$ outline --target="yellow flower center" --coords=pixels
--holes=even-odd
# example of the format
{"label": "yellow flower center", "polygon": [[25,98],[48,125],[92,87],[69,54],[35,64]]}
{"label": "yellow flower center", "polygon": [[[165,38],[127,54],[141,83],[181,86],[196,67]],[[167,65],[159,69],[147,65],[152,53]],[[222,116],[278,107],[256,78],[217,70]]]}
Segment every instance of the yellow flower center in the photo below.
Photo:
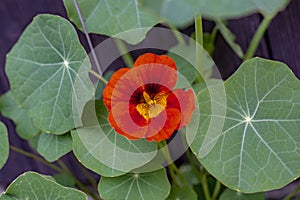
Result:
{"label": "yellow flower center", "polygon": [[156,117],[166,108],[167,104],[167,98],[168,94],[156,94],[153,99],[148,93],[144,92],[143,93],[143,97],[144,101],[136,106],[136,108],[141,115],[147,120],[150,118],[152,118]]}

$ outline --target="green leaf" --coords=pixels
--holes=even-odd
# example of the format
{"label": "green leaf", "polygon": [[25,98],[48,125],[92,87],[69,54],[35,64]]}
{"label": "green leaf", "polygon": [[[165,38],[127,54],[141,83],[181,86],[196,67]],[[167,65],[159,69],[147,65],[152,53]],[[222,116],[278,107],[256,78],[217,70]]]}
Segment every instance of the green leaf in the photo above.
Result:
{"label": "green leaf", "polygon": [[[144,10],[141,6],[142,2],[139,0],[94,0],[88,1],[82,0],[78,0],[78,3],[89,33],[93,33],[102,34],[115,37],[122,39],[131,44],[135,44],[139,42],[144,39],[146,34],[155,24],[159,23],[159,20],[155,16]],[[70,20],[74,22],[78,28],[82,30],[82,26],[75,7],[73,0],[63,0]]]}
{"label": "green leaf", "polygon": [[108,113],[106,108],[101,100],[94,101],[90,101],[85,107],[83,115],[83,120],[84,126],[76,130],[72,131],[73,143],[73,151],[80,162],[91,169],[103,176],[117,176],[128,172],[134,169],[142,166],[152,160],[155,156],[157,152],[157,142],[149,142],[144,139],[136,140],[129,140],[116,132],[110,125],[107,119]]}
{"label": "green leaf", "polygon": [[223,37],[228,44],[236,54],[237,55],[241,58],[245,57],[244,56],[243,50],[241,49],[240,45],[235,42],[235,36],[226,26],[221,20],[217,20],[216,23],[216,25],[218,28]]}
{"label": "green leaf", "polygon": [[194,188],[189,187],[185,187],[179,188],[172,186],[170,194],[167,200],[198,200],[197,195],[193,189]]}
{"label": "green leaf", "polygon": [[220,18],[225,19],[229,19],[236,18],[249,15],[256,12],[259,12],[265,15],[273,15],[282,10],[287,6],[290,0],[245,0],[241,1],[231,0],[184,0],[186,1],[178,0],[153,0],[149,1],[145,1],[144,4],[145,7],[154,11],[158,15],[162,17],[167,21],[177,26],[181,27],[185,27],[191,24],[195,16],[200,14],[207,18],[214,19]]}
{"label": "green leaf", "polygon": [[143,199],[146,200],[164,200],[168,195],[170,191],[170,184],[167,178],[167,175],[165,169],[162,169],[157,171],[147,173],[137,174],[128,174],[118,177],[110,178],[102,177],[99,183],[98,188],[100,195],[103,199],[112,200],[126,199],[135,200]]}
{"label": "green leaf", "polygon": [[9,144],[7,130],[6,126],[0,121],[0,170],[3,167],[7,160],[9,155]]}
{"label": "green leaf", "polygon": [[247,194],[245,194],[235,191],[228,189],[226,189],[221,195],[219,200],[264,200],[265,198],[264,193]]}
{"label": "green leaf", "polygon": [[[210,91],[207,89],[201,91],[198,96],[200,112],[200,127],[194,140],[188,139],[192,149],[203,166],[215,177],[228,187],[233,188],[242,192],[251,193],[270,190],[280,188],[300,176],[300,139],[299,135],[300,129],[300,82],[286,65],[282,63],[258,58],[254,58],[243,63],[237,71],[229,79],[225,81],[226,97],[226,104],[211,97]],[[226,114],[222,114],[218,113],[219,109],[226,109]],[[212,111],[211,104],[215,102],[218,106]],[[214,128],[208,132],[208,126],[213,126]],[[222,127],[216,128],[222,122]]]}
{"label": "green leaf", "polygon": [[83,48],[80,44],[75,30],[68,21],[58,16],[44,14],[36,16],[33,21],[26,29],[21,36],[18,42],[7,56],[6,71],[10,82],[13,95],[20,106],[25,109],[33,120],[35,126],[46,133],[62,134],[81,124],[80,119],[84,105],[93,96],[93,86],[88,76],[88,72],[90,68],[90,64]]}
{"label": "green leaf", "polygon": [[72,138],[70,134],[58,135],[49,134],[45,133],[41,133],[39,137],[37,148],[37,150],[47,161],[52,162],[58,159],[72,150]]}
{"label": "green leaf", "polygon": [[193,170],[193,167],[190,165],[188,165],[184,164],[186,165],[181,165],[179,169],[182,174],[187,181],[190,185],[195,185],[199,183],[200,181],[195,174]]}
{"label": "green leaf", "polygon": [[3,194],[0,198],[1,200],[8,199],[28,199],[32,200],[51,199],[63,199],[82,200],[86,200],[87,196],[80,191],[75,189],[64,187],[55,182],[53,178],[46,176],[33,172],[26,172],[18,177],[15,181],[11,183]]}
{"label": "green leaf", "polygon": [[56,182],[66,187],[75,187],[76,184],[74,180],[71,176],[66,174],[67,173],[58,173],[60,174],[56,174],[52,177],[56,180]]}
{"label": "green leaf", "polygon": [[0,97],[0,110],[3,115],[4,116],[13,120],[16,125],[16,129],[19,136],[24,139],[28,139],[33,137],[39,133],[39,129],[35,128],[32,122],[32,119],[29,118],[28,115],[25,110],[20,107],[16,102],[13,96],[12,95],[11,90]]}

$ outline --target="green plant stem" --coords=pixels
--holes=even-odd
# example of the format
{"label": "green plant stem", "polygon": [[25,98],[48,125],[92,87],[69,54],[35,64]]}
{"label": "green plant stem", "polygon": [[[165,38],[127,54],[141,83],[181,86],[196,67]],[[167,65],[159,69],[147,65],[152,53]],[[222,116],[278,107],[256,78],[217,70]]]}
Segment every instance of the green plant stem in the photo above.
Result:
{"label": "green plant stem", "polygon": [[86,187],[83,183],[78,180],[75,176],[64,163],[61,159],[57,160],[57,162],[61,167],[66,174],[73,179],[76,184],[81,190],[90,195],[93,199],[97,200],[101,198],[98,197]]}
{"label": "green plant stem", "polygon": [[271,15],[269,15],[264,17],[263,21],[261,22],[252,39],[249,45],[247,52],[245,54],[243,59],[244,61],[248,59],[252,58],[255,53],[258,46],[263,36],[272,20],[275,16],[275,14]]}
{"label": "green plant stem", "polygon": [[182,35],[174,25],[170,23],[167,24],[172,31],[176,39],[179,44],[185,44],[185,40],[183,36]]}
{"label": "green plant stem", "polygon": [[207,176],[205,172],[204,171],[203,169],[202,171],[202,179],[200,180],[201,182],[204,194],[206,200],[211,200],[210,192],[209,189],[208,185]]}
{"label": "green plant stem", "polygon": [[199,82],[203,82],[204,80],[202,75],[203,69],[202,62],[203,44],[203,34],[202,21],[202,17],[199,15],[198,14],[195,18],[195,33],[196,43],[197,41],[198,45],[196,45],[196,67],[199,73],[198,78],[197,76],[197,81]]}
{"label": "green plant stem", "polygon": [[125,44],[122,40],[118,39],[114,39],[114,41],[120,52],[124,61],[126,66],[130,68],[132,67],[134,62],[133,61],[132,57],[131,56],[128,52],[127,48]]}
{"label": "green plant stem", "polygon": [[33,154],[23,150],[19,148],[12,145],[10,145],[10,149],[16,152],[26,156],[42,163],[52,169],[60,173],[63,173],[63,170],[57,166],[51,163],[50,163],[42,158]]}
{"label": "green plant stem", "polygon": [[78,162],[79,167],[81,171],[89,181],[94,188],[97,188],[97,183],[93,176],[89,173],[89,172],[82,164]]}
{"label": "green plant stem", "polygon": [[297,195],[297,194],[300,190],[300,182],[293,191],[283,199],[286,200],[290,200]]}
{"label": "green plant stem", "polygon": [[174,183],[178,186],[180,186],[180,185],[177,180],[176,175],[179,177],[184,187],[188,185],[188,183],[180,171],[174,163],[170,155],[169,149],[168,149],[166,140],[164,140],[159,143],[159,147],[160,147],[169,165],[168,165],[170,173],[170,175]]}
{"label": "green plant stem", "polygon": [[106,84],[109,82],[96,72],[91,69],[90,68],[89,73],[101,81]]}
{"label": "green plant stem", "polygon": [[217,179],[215,185],[215,186],[212,197],[212,200],[217,200],[217,198],[219,194],[221,188],[221,184]]}

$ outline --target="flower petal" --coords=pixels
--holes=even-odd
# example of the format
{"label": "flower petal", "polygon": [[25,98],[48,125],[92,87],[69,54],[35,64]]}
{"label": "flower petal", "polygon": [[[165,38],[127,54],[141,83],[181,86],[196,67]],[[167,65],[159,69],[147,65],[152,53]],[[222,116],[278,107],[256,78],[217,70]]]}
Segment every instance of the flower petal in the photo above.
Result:
{"label": "flower petal", "polygon": [[[146,139],[149,141],[155,140],[156,142],[160,142],[160,141],[165,139],[169,139],[179,125],[181,118],[180,113],[178,109],[170,108],[163,112],[157,117],[151,119],[151,123],[149,124],[148,131],[146,135]],[[164,122],[163,127],[162,127],[161,123]]]}
{"label": "flower petal", "polygon": [[175,70],[177,70],[175,61],[170,57],[165,55],[159,55],[161,56],[151,53],[146,53],[138,57],[133,66],[133,67],[137,67],[142,65],[154,63],[164,65],[169,67]]}
{"label": "flower petal", "polygon": [[111,111],[108,116],[108,120],[113,128],[115,129],[115,131],[131,140],[139,139],[144,137],[147,131],[147,126],[146,126],[148,122],[137,112],[135,107],[131,106],[127,103],[120,102],[122,103],[118,103],[112,107]]}
{"label": "flower petal", "polygon": [[[124,75],[125,74],[131,70],[128,68],[122,68],[120,69],[114,73],[109,81],[103,91],[103,97],[104,103],[108,110],[109,111],[111,110],[112,104],[112,97],[115,87],[118,82]],[[126,91],[125,93],[121,92],[115,92],[114,95],[118,100],[122,101],[123,98],[124,100],[124,95],[126,95]]]}
{"label": "flower petal", "polygon": [[181,89],[176,89],[168,96],[167,101],[167,109],[173,108],[178,109],[181,113],[181,122],[177,128],[178,129],[179,129],[187,125],[190,121],[192,114],[195,109],[194,92],[190,89],[186,91],[185,91]]}

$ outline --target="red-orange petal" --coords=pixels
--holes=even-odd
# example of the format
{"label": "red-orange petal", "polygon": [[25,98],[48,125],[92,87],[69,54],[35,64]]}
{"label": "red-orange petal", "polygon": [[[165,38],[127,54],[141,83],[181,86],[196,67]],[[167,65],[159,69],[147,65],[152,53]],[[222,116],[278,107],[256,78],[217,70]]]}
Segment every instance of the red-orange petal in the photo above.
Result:
{"label": "red-orange petal", "polygon": [[113,128],[115,129],[115,131],[122,135],[126,137],[130,140],[134,140],[139,139],[144,137],[147,131],[147,121],[136,111],[135,107],[132,106],[127,103],[120,102],[113,106],[108,116],[108,120]]}
{"label": "red-orange petal", "polygon": [[176,89],[168,96],[167,101],[167,109],[173,108],[178,109],[181,113],[181,121],[177,129],[179,129],[185,126],[189,123],[192,116],[193,111],[195,110],[195,106],[194,95],[193,91],[190,89],[186,91],[185,91],[181,89]]}
{"label": "red-orange petal", "polygon": [[169,67],[175,70],[177,70],[176,64],[174,60],[170,57],[166,55],[159,55],[161,56],[151,53],[145,53],[137,58],[133,66],[133,67],[137,67],[142,65],[154,63],[164,65]]}
{"label": "red-orange petal", "polygon": [[[151,123],[149,124],[148,131],[146,135],[146,139],[149,141],[156,140],[154,141],[159,142],[166,139],[169,139],[174,132],[178,126],[180,122],[181,118],[180,113],[178,109],[170,108],[171,109],[167,109],[166,112],[162,112],[165,116],[164,116],[160,114],[158,117],[154,118],[151,119]],[[161,125],[160,121],[165,121],[165,122],[162,129],[158,130],[159,129],[155,126],[161,127]]]}

